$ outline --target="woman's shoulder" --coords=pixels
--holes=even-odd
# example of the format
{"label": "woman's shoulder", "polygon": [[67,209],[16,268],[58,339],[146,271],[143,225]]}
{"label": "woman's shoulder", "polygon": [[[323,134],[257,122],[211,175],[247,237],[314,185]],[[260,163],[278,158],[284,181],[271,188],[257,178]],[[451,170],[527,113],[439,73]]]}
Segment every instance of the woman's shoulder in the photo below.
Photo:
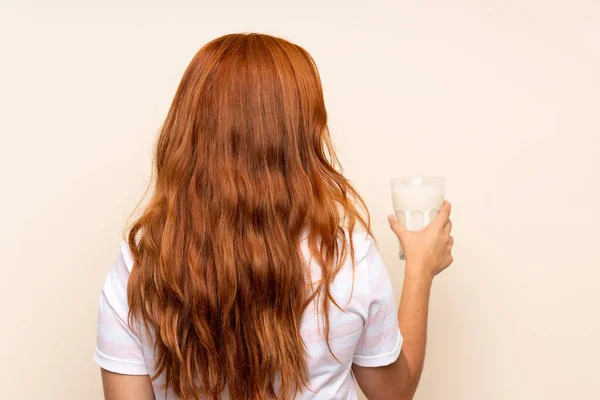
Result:
{"label": "woman's shoulder", "polygon": [[133,264],[133,257],[128,244],[124,241],[121,241],[118,254],[114,260],[106,276],[102,291],[102,298],[101,309],[104,305],[109,308],[121,318],[125,318],[129,311],[127,297],[127,290],[129,278]]}
{"label": "woman's shoulder", "polygon": [[123,241],[120,244],[119,252],[110,269],[107,274],[104,286],[104,291],[107,297],[115,296],[118,297],[125,297],[129,278],[134,263],[132,254],[129,246],[127,242]]}
{"label": "woman's shoulder", "polygon": [[120,260],[129,273],[131,272],[134,263],[133,258],[129,244],[125,241],[123,240],[120,244]]}
{"label": "woman's shoulder", "polygon": [[347,228],[345,231],[346,239],[348,243],[352,243],[354,254],[355,262],[360,262],[367,256],[369,252],[375,249],[375,240],[373,236],[363,228],[355,228],[350,232]]}

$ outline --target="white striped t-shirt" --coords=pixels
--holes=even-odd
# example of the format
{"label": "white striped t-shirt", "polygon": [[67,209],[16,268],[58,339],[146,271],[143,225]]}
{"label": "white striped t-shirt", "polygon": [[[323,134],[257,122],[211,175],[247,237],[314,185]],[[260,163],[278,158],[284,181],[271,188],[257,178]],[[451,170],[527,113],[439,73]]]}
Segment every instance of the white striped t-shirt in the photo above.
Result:
{"label": "white striped t-shirt", "polygon": [[[330,305],[330,346],[340,363],[333,358],[328,349],[322,330],[321,315],[316,314],[316,304],[310,305],[305,311],[301,327],[301,333],[309,353],[308,366],[310,391],[305,390],[296,398],[300,400],[315,399],[329,399],[352,400],[357,399],[357,390],[351,370],[352,363],[366,367],[374,367],[388,365],[398,359],[403,339],[399,330],[391,282],[386,269],[371,237],[362,232],[356,231],[353,236],[356,263],[354,277],[354,290],[350,299],[352,287],[352,270],[350,257],[337,274],[331,286],[331,292],[337,303],[344,308],[344,313],[334,305]],[[104,285],[100,301],[96,350],[94,361],[103,369],[121,374],[138,375],[149,375],[154,371],[153,348],[152,342],[144,333],[144,329],[129,329],[128,322],[127,283],[133,261],[128,245],[122,242],[119,256],[109,272]],[[166,398],[163,390],[164,380],[160,376],[153,384],[156,399],[176,400],[171,390]],[[310,266],[313,282],[320,278],[320,268],[310,261],[305,240],[301,246]],[[227,393],[223,393],[222,399],[228,399]]]}

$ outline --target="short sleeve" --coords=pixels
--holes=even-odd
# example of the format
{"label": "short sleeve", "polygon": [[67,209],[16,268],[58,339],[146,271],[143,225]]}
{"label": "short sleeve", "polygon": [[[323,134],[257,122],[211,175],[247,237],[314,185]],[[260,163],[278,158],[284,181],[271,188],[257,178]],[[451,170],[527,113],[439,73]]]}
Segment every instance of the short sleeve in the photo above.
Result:
{"label": "short sleeve", "polygon": [[143,353],[143,346],[137,334],[129,327],[128,320],[127,284],[132,263],[131,256],[127,244],[123,243],[120,254],[107,275],[100,299],[97,329],[96,351],[94,357],[95,363],[105,370],[121,374],[132,375],[147,375],[148,373]]}
{"label": "short sleeve", "polygon": [[400,353],[402,342],[402,337],[399,329],[397,315],[392,286],[389,276],[372,238],[367,238],[367,249],[366,253],[357,264],[357,268],[361,269],[367,278],[367,288],[369,304],[364,328],[354,353],[353,363],[366,367],[375,367],[388,365],[396,361]]}

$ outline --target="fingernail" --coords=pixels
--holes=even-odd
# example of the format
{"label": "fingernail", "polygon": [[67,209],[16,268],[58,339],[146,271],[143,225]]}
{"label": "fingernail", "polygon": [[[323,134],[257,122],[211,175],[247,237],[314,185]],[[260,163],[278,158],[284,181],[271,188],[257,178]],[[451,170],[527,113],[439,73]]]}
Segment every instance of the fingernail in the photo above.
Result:
{"label": "fingernail", "polygon": [[395,215],[389,215],[388,217],[388,221],[391,222],[395,221],[396,219]]}

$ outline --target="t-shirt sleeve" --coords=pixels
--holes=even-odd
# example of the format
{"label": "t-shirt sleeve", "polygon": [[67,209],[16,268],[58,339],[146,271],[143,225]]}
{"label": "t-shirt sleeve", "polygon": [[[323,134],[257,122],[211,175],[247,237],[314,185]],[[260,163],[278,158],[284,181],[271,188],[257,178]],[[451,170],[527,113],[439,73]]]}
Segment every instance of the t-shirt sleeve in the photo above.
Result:
{"label": "t-shirt sleeve", "polygon": [[367,297],[368,301],[364,328],[354,353],[353,363],[365,367],[375,367],[388,365],[396,361],[401,351],[402,339],[398,324],[397,314],[391,281],[389,276],[373,240],[369,237],[368,241],[366,255],[357,263],[357,267],[363,271],[367,282]]}
{"label": "t-shirt sleeve", "polygon": [[94,357],[95,363],[105,370],[121,374],[132,375],[147,375],[148,373],[143,353],[143,347],[138,335],[129,327],[128,320],[127,284],[132,262],[128,246],[123,243],[120,254],[107,275],[100,299],[97,329],[96,351]]}

